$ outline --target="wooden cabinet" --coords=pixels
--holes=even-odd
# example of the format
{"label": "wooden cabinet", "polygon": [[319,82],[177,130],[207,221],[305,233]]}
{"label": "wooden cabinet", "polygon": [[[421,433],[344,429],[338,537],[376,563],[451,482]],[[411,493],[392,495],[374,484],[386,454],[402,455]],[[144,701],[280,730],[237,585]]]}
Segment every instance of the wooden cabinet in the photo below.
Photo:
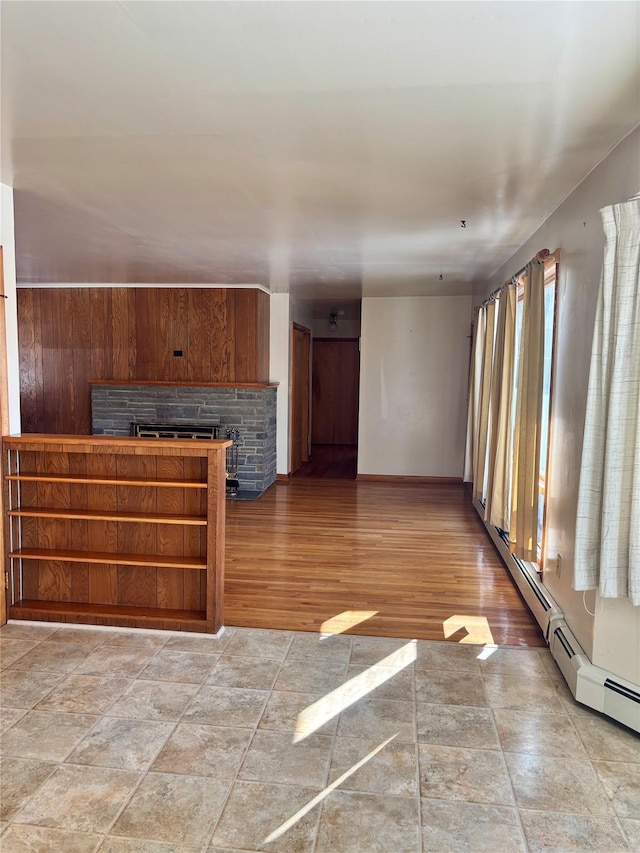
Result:
{"label": "wooden cabinet", "polygon": [[215,632],[223,625],[225,485],[225,449],[231,442],[31,434],[2,439],[6,517],[5,521],[6,573],[9,618],[98,624],[112,626]]}

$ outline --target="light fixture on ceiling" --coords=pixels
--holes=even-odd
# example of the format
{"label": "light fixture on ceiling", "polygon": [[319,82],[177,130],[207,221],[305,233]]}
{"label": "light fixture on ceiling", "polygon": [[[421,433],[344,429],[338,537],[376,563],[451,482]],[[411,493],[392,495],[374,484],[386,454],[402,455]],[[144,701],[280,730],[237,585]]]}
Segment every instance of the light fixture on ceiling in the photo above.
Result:
{"label": "light fixture on ceiling", "polygon": [[330,330],[335,330],[337,327],[337,313],[335,310],[330,312],[329,319],[329,326]]}

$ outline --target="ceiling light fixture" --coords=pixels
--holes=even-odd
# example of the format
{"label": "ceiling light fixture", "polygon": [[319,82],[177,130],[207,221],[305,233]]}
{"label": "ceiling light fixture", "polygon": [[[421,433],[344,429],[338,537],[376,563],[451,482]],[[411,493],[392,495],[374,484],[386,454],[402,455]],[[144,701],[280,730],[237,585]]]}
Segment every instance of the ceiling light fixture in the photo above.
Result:
{"label": "ceiling light fixture", "polygon": [[330,315],[329,316],[329,326],[331,330],[335,330],[337,327],[337,315],[336,311],[331,311]]}

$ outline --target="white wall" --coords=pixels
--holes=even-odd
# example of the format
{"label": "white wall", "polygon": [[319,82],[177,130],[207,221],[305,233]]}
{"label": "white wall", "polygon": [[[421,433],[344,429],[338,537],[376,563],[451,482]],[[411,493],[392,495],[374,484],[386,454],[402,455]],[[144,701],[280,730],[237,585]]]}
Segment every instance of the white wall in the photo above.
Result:
{"label": "white wall", "polygon": [[[548,522],[544,559],[544,583],[564,613],[569,626],[593,663],[640,685],[640,608],[631,606],[628,600],[609,600],[596,602],[594,593],[586,594],[588,610],[599,612],[595,618],[588,614],[583,603],[583,594],[572,590],[576,506],[592,336],[604,244],[604,239],[599,211],[604,206],[626,200],[640,189],[640,129],[630,135],[587,177],[507,263],[483,287],[478,287],[474,297],[476,303],[516,272],[541,248],[562,248],[558,294],[555,373],[553,389]],[[561,575],[556,576],[556,556],[562,554]]]}
{"label": "white wall", "polygon": [[13,189],[5,184],[0,184],[0,243],[3,247],[3,266],[5,294],[7,298],[5,307],[6,325],[7,357],[9,413],[9,427],[11,433],[20,433],[20,399],[17,315],[14,221]]}
{"label": "white wall", "polygon": [[465,432],[471,296],[443,297],[365,298],[362,302],[360,399],[358,451],[358,474],[462,477]]}
{"label": "white wall", "polygon": [[288,293],[273,293],[270,298],[270,381],[279,383],[277,394],[277,474],[287,474],[289,469],[289,387],[290,345],[289,341],[290,327],[290,298]]}

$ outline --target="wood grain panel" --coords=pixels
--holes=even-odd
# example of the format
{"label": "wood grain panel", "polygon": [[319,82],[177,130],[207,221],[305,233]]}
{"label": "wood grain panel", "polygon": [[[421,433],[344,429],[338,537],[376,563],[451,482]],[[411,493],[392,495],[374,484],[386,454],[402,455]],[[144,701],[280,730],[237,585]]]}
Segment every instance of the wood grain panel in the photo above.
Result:
{"label": "wood grain panel", "polygon": [[[180,570],[158,568],[156,574],[156,599],[158,607],[180,609],[184,608],[184,572]],[[157,544],[155,553],[163,555],[173,555],[184,554],[184,528],[179,525],[156,525]],[[160,487],[157,491],[157,511],[184,515],[184,490]],[[184,461],[176,457],[159,457],[157,460],[156,473],[159,478],[174,479],[184,479]]]}
{"label": "wood grain panel", "polygon": [[[116,565],[93,566],[89,567],[89,601],[99,604],[114,604],[118,602],[117,571]],[[118,526],[116,522],[90,523],[88,530],[88,548],[93,551],[116,552],[118,543]],[[91,508],[99,507],[113,511],[117,511],[117,487],[108,485],[87,485],[87,506]],[[86,458],[86,471],[88,475],[110,475],[115,477],[117,473],[115,456],[104,454],[88,454]]]}
{"label": "wood grain panel", "polygon": [[270,299],[269,295],[261,291],[256,291],[257,309],[256,344],[256,377],[257,381],[269,382],[270,366],[269,360],[270,356],[269,348],[270,334]]}
{"label": "wood grain panel", "polygon": [[313,339],[312,393],[312,444],[353,445],[357,444],[358,424],[359,368],[358,339],[341,339],[337,340]]}
{"label": "wood grain panel", "polygon": [[[118,566],[118,602],[122,604],[132,604],[151,607],[157,607],[156,578],[156,569],[147,567],[133,567]],[[157,532],[155,524],[143,524],[119,522],[117,551],[127,553],[150,554],[154,553],[157,545]],[[118,487],[118,512],[154,512],[156,508],[156,490],[152,488],[136,487]],[[117,458],[117,476],[156,477],[156,463],[153,457],[126,455]]]}

